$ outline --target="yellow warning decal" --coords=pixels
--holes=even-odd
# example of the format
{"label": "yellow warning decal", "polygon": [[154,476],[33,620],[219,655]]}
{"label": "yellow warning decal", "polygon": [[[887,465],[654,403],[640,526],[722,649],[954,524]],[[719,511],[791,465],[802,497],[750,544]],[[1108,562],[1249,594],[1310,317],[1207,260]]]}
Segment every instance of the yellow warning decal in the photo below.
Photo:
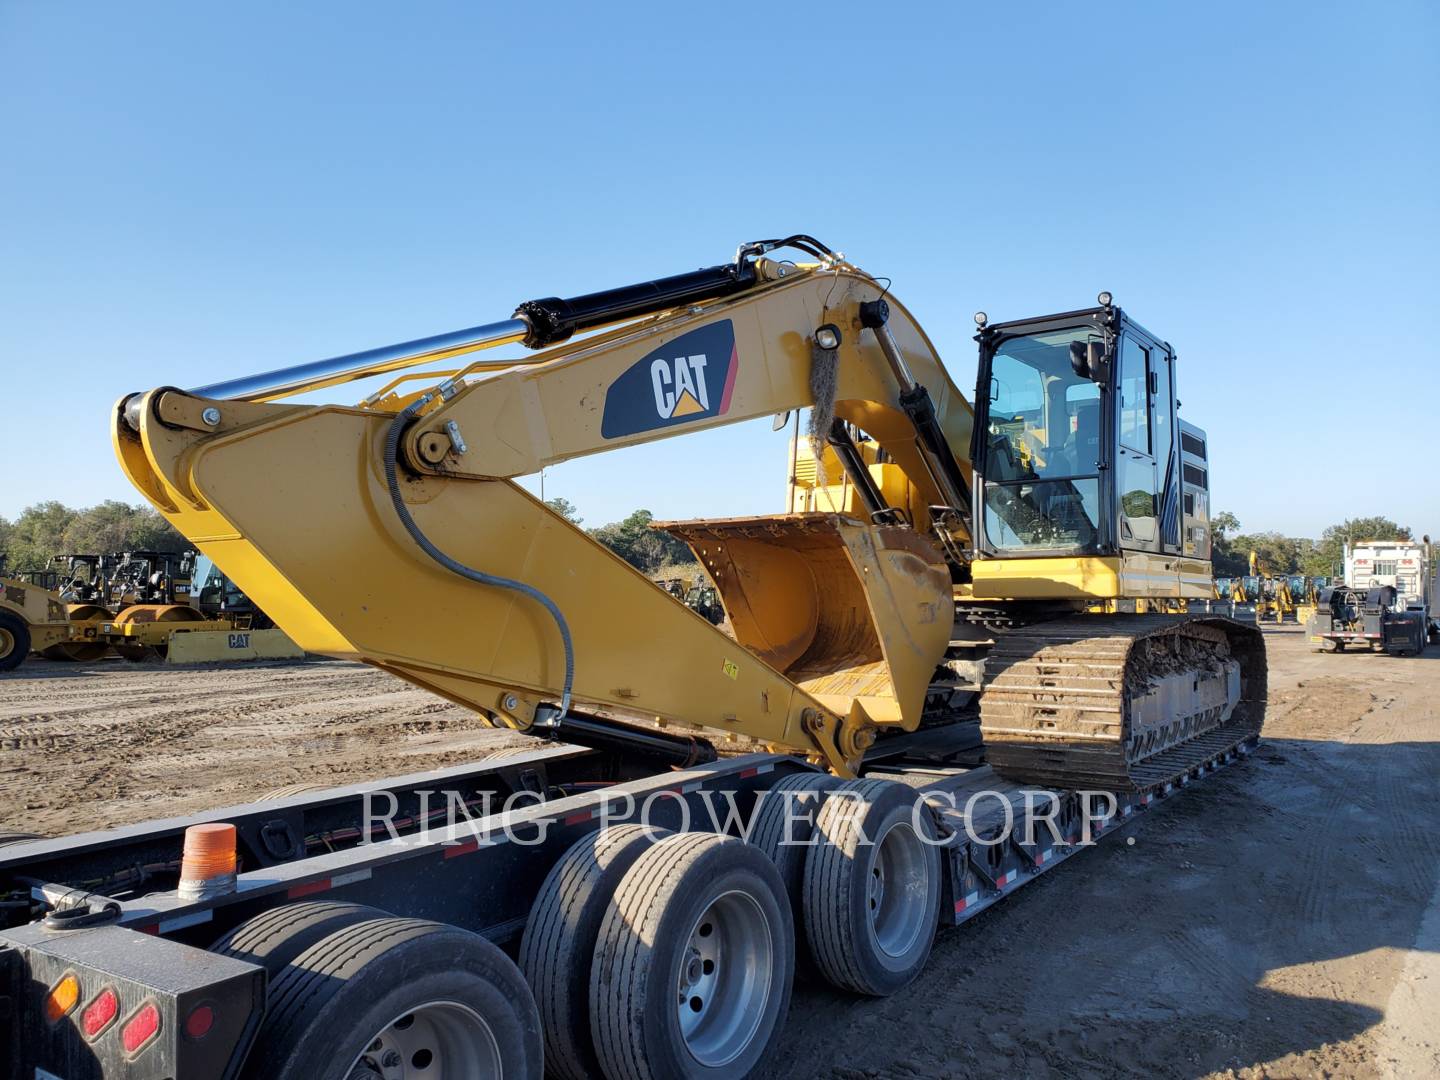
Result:
{"label": "yellow warning decal", "polygon": [[738,680],[739,669],[737,664],[727,659],[723,661],[722,668],[724,674],[729,678],[733,680]]}

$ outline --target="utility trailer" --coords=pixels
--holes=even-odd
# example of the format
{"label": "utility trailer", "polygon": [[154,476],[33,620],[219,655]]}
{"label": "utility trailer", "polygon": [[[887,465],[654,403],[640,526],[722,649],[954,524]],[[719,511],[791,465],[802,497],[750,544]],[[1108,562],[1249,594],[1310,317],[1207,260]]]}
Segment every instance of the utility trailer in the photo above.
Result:
{"label": "utility trailer", "polygon": [[[5,1080],[225,1080],[230,1077],[365,1080],[405,1077],[746,1075],[781,1031],[798,954],[845,990],[878,996],[903,988],[924,966],[935,930],[965,922],[1184,785],[1250,752],[1254,738],[1204,757],[1176,781],[1135,793],[1081,793],[1022,788],[979,766],[879,762],[862,780],[842,782],[789,756],[756,754],[683,766],[703,745],[657,734],[648,758],[550,743],[473,764],[225,808],[209,813],[53,840],[0,838],[0,889],[8,928],[0,932],[0,1020]],[[240,872],[176,888],[189,829],[233,824]]]}

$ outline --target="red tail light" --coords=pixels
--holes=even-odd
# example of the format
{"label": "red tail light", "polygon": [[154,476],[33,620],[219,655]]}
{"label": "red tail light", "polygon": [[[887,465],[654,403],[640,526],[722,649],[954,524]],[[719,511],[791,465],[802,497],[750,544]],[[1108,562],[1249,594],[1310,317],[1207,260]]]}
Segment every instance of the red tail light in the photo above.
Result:
{"label": "red tail light", "polygon": [[186,1019],[184,1026],[186,1036],[192,1039],[202,1039],[212,1028],[214,1021],[214,1011],[211,1005],[200,1005],[192,1011]]}
{"label": "red tail light", "polygon": [[161,1018],[158,1008],[152,1003],[146,1002],[124,1025],[121,1031],[121,1041],[126,1054],[134,1054],[151,1041],[160,1030]]}
{"label": "red tail light", "polygon": [[85,1008],[81,1016],[81,1027],[87,1039],[94,1039],[108,1027],[118,1014],[119,1004],[117,996],[112,989],[106,988]]}

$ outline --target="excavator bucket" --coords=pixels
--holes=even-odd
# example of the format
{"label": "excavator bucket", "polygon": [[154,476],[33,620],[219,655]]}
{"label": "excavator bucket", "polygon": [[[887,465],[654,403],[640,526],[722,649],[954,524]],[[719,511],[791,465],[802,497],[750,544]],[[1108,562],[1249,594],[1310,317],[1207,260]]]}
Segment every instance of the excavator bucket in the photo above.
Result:
{"label": "excavator bucket", "polygon": [[781,516],[658,523],[654,526],[686,541],[713,578],[737,641],[841,716],[912,729],[918,724],[926,692],[951,636],[953,603],[949,572],[939,552],[908,528],[868,525],[837,514],[812,513]]}

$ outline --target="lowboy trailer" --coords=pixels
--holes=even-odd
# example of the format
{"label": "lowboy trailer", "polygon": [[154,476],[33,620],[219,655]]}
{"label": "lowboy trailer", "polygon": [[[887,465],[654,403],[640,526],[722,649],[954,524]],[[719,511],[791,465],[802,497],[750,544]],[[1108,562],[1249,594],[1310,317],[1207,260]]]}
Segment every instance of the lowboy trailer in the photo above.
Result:
{"label": "lowboy trailer", "polygon": [[[470,1077],[564,1075],[743,1075],[758,1062],[782,1028],[798,949],[831,981],[856,993],[885,994],[906,985],[925,964],[935,930],[965,922],[1187,783],[1247,754],[1255,740],[1219,748],[1172,783],[1113,796],[1028,788],[1000,779],[988,766],[878,767],[862,780],[841,782],[789,756],[758,754],[679,767],[685,741],[657,736],[650,772],[634,776],[636,756],[554,745],[473,764],[225,808],[204,814],[58,839],[12,839],[0,849],[0,890],[9,927],[0,933],[0,1015],[6,1080],[222,1080],[233,1077]],[[211,896],[178,885],[187,830],[223,822],[234,826],[240,872]],[[619,917],[641,911],[666,932],[649,955],[633,947],[639,932]],[[796,843],[777,845],[777,797]],[[869,852],[845,846],[858,824],[875,842]],[[720,946],[705,953],[707,919]],[[660,957],[669,941],[690,949]]]}

